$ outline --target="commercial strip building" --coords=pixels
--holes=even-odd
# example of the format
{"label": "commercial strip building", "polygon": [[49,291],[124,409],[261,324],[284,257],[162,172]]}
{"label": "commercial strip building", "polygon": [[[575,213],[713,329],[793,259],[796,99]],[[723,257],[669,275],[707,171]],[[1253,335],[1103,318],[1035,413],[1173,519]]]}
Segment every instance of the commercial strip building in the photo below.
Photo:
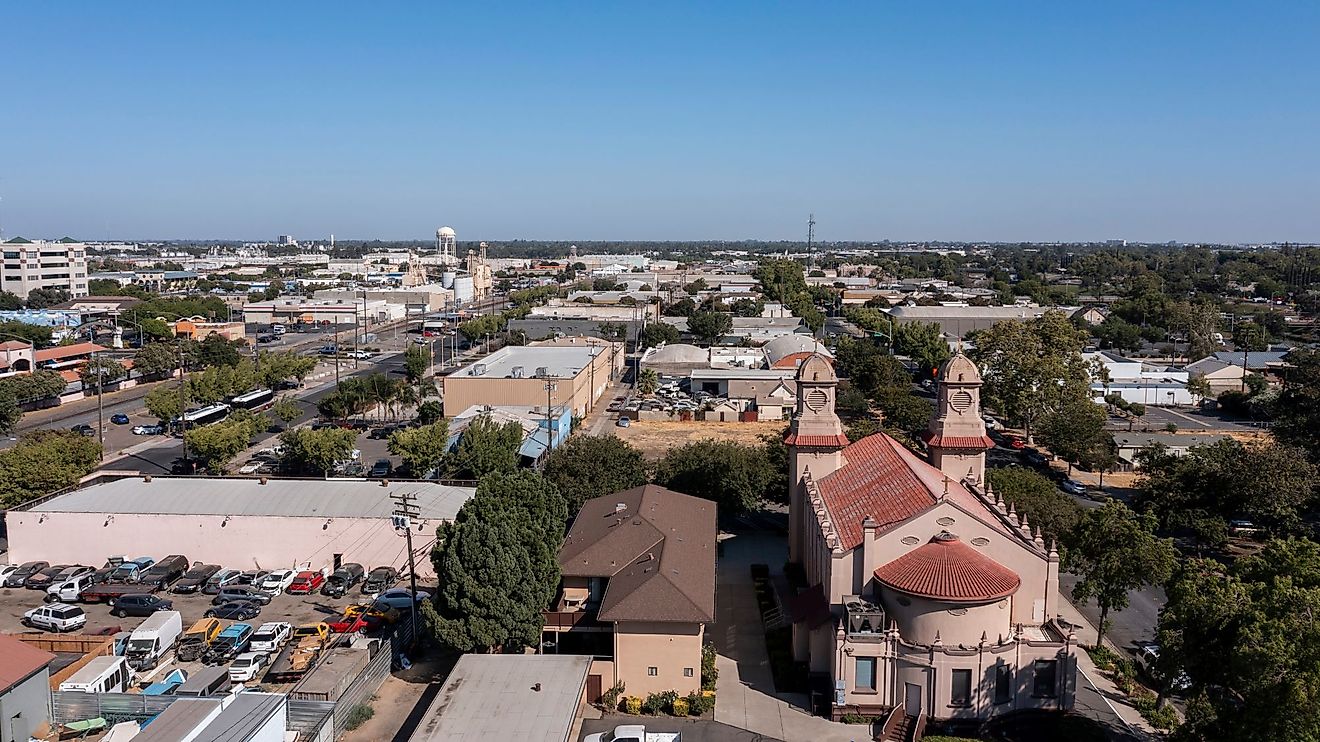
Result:
{"label": "commercial strip building", "polygon": [[593,656],[586,700],[594,703],[604,691],[622,682],[628,695],[640,697],[673,689],[681,696],[700,690],[702,649],[706,626],[715,621],[716,557],[716,505],[711,501],[684,495],[652,484],[586,501],[579,513],[559,553],[563,585],[553,610],[546,611],[544,632],[559,653]]}
{"label": "commercial strip building", "polygon": [[298,298],[283,298],[268,302],[248,303],[243,308],[245,322],[260,324],[276,324],[354,325],[385,322],[405,318],[404,305],[391,304],[382,299],[338,299],[333,301],[309,300]]}
{"label": "commercial strip building", "polygon": [[341,289],[323,289],[313,293],[313,300],[317,302],[336,304],[345,304],[353,301],[362,302],[364,295],[368,302],[379,301],[404,307],[407,316],[413,316],[444,309],[453,301],[453,291],[438,284],[427,284],[409,287],[381,288],[371,288],[363,290]]}
{"label": "commercial strip building", "polygon": [[231,341],[237,341],[246,340],[245,323],[241,321],[225,322],[215,322],[207,321],[201,317],[183,318],[169,323],[176,337],[200,341],[211,335],[217,335]]}
{"label": "commercial strip building", "polygon": [[579,738],[584,696],[591,658],[570,655],[466,654],[459,659],[409,738],[409,742],[453,742],[457,740],[495,742],[573,742]]}
{"label": "commercial strip building", "polygon": [[453,519],[475,490],[425,481],[385,481],[212,477],[101,476],[65,493],[12,509],[6,515],[11,560],[41,560],[56,564],[100,564],[108,555],[122,554],[128,544],[152,544],[154,552],[186,554],[190,559],[237,569],[267,569],[333,566],[343,562],[402,567],[407,564],[406,539],[392,525],[393,493],[415,493],[419,515],[412,523],[418,575],[431,576],[429,553],[439,523]]}
{"label": "commercial strip building", "polygon": [[565,339],[565,344],[521,346],[507,346],[479,361],[462,367],[442,379],[445,416],[453,417],[472,407],[497,402],[502,405],[525,407],[545,406],[566,407],[576,416],[586,416],[611,382],[624,369],[623,345],[590,338]]}
{"label": "commercial strip building", "polygon": [[1036,319],[1052,309],[1070,315],[1076,311],[1077,307],[1007,306],[912,306],[904,305],[891,308],[888,312],[897,324],[916,322],[937,324],[942,332],[957,338],[965,337],[970,331],[989,329],[998,321]]}
{"label": "commercial strip building", "polygon": [[57,241],[29,240],[22,237],[15,237],[0,244],[0,289],[17,295],[21,299],[26,299],[30,291],[43,288],[65,290],[72,297],[80,297],[88,295],[88,280],[85,244],[67,237]]}

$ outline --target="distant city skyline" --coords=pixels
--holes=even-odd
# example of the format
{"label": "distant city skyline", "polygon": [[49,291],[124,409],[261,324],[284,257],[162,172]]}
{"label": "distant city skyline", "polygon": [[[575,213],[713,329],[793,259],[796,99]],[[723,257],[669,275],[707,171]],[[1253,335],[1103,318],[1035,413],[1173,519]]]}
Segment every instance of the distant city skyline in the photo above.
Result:
{"label": "distant city skyline", "polygon": [[0,226],[6,238],[273,240],[279,233],[314,239],[427,240],[441,224],[455,227],[460,240],[802,240],[813,212],[819,241],[1088,241],[1256,243],[1320,241],[1320,60],[1320,6],[1306,2],[1234,3],[985,4],[967,1],[935,5],[723,4],[458,6],[393,5],[383,10],[307,3],[206,6],[9,4],[0,9],[9,64],[0,72]]}

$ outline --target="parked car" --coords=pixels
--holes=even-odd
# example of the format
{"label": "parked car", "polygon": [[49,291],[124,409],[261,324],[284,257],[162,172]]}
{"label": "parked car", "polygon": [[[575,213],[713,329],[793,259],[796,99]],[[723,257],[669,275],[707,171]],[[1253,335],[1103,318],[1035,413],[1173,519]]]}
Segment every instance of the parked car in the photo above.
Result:
{"label": "parked car", "polygon": [[213,574],[206,582],[202,589],[202,593],[214,595],[219,593],[227,586],[236,585],[242,573],[237,570],[229,569],[222,569]]}
{"label": "parked car", "polygon": [[60,602],[71,603],[79,600],[83,591],[93,586],[93,573],[85,572],[59,581],[47,588],[45,602]]}
{"label": "parked car", "polygon": [[44,590],[52,584],[56,576],[73,565],[62,564],[58,565],[49,566],[29,576],[23,585],[26,589]]}
{"label": "parked car", "polygon": [[248,651],[251,637],[254,633],[251,625],[242,622],[232,624],[221,631],[209,645],[202,659],[205,664],[223,664],[237,655]]}
{"label": "parked car", "polygon": [[128,559],[124,556],[113,556],[108,557],[104,565],[93,573],[93,582],[96,584],[107,582],[116,569],[124,563]]}
{"label": "parked car", "polygon": [[116,413],[110,417],[112,424],[121,425],[128,424],[130,421],[129,415],[122,413]]}
{"label": "parked car", "polygon": [[76,605],[57,604],[34,608],[24,613],[22,620],[23,625],[57,633],[81,629],[86,623],[86,614],[82,608]]}
{"label": "parked car", "polygon": [[1026,441],[1022,437],[1015,435],[1005,436],[1005,441],[1008,446],[1016,450],[1023,450],[1026,446]]}
{"label": "parked car", "polygon": [[155,424],[151,424],[147,425],[139,425],[135,426],[131,429],[132,435],[160,435],[164,433],[164,429],[163,426]]}
{"label": "parked car", "polygon": [[[1136,659],[1138,665],[1145,674],[1158,683],[1161,680],[1157,665],[1161,652],[1160,644],[1148,641],[1137,642]],[[1169,685],[1169,689],[1176,692],[1186,691],[1191,685],[1190,678],[1184,673],[1180,673]]]}
{"label": "parked car", "polygon": [[77,425],[71,426],[70,431],[86,437],[95,437],[97,434],[96,430],[91,426],[86,424]]}
{"label": "parked car", "polygon": [[1087,491],[1087,487],[1076,480],[1066,479],[1059,486],[1066,492],[1076,495],[1084,495]]}
{"label": "parked car", "polygon": [[250,570],[240,573],[238,578],[232,583],[236,585],[254,585],[258,584],[269,574],[269,570]]}
{"label": "parked car", "polygon": [[431,598],[431,594],[426,591],[418,590],[415,595],[408,588],[394,588],[383,592],[375,597],[375,606],[385,606],[402,611],[414,609],[415,605]]}
{"label": "parked car", "polygon": [[325,576],[321,571],[307,570],[298,573],[288,587],[287,592],[292,595],[296,594],[300,595],[313,593],[320,589],[325,582]]}
{"label": "parked car", "polygon": [[286,622],[268,622],[260,625],[251,637],[250,648],[252,652],[272,653],[279,650],[291,637],[293,628],[291,624]]}
{"label": "parked car", "polygon": [[8,575],[4,582],[4,586],[9,587],[23,587],[29,578],[50,566],[48,562],[42,561],[29,561],[20,565]]}
{"label": "parked car", "polygon": [[182,637],[176,648],[176,655],[179,661],[184,662],[194,661],[201,658],[212,641],[223,628],[221,622],[217,619],[212,617],[201,619],[194,623]]}
{"label": "parked car", "polygon": [[232,682],[236,683],[253,681],[267,665],[269,658],[267,654],[252,651],[248,651],[238,655],[229,666],[229,677]]}
{"label": "parked car", "polygon": [[372,569],[363,583],[362,589],[362,593],[367,594],[376,593],[386,589],[393,585],[398,580],[398,573],[395,568],[387,566],[379,566]]}
{"label": "parked car", "polygon": [[209,564],[195,564],[172,586],[171,592],[182,594],[196,593],[202,590],[207,581],[221,569],[219,565]]}
{"label": "parked car", "polygon": [[1048,459],[1038,451],[1033,449],[1023,449],[1023,457],[1026,462],[1036,467],[1048,466]]}
{"label": "parked car", "polygon": [[290,586],[295,578],[297,573],[292,570],[276,570],[267,575],[258,587],[261,590],[271,595],[278,595],[286,591]]}
{"label": "parked car", "polygon": [[132,593],[119,596],[112,601],[111,614],[118,617],[133,616],[148,616],[155,612],[174,609],[172,601],[164,599],[152,594],[144,594]]}
{"label": "parked car", "polygon": [[155,559],[148,556],[144,556],[124,562],[109,575],[107,582],[118,583],[137,583],[141,581],[142,577],[149,568],[155,564]]}
{"label": "parked car", "polygon": [[154,585],[161,589],[165,589],[172,583],[186,573],[190,564],[186,556],[176,554],[167,556],[150,567],[143,575],[141,579],[142,583]]}
{"label": "parked car", "polygon": [[630,419],[626,417],[620,417],[616,422],[616,426],[624,428],[630,427]]}
{"label": "parked car", "polygon": [[218,594],[212,599],[212,605],[218,606],[237,600],[243,600],[255,603],[259,605],[268,605],[272,598],[271,594],[262,591],[258,588],[251,586],[229,585],[222,588]]}
{"label": "parked car", "polygon": [[244,620],[255,618],[261,612],[261,607],[252,601],[238,600],[224,603],[207,610],[204,614],[205,617],[212,617],[230,620]]}
{"label": "parked car", "polygon": [[368,472],[369,478],[383,478],[389,476],[393,471],[393,466],[389,459],[383,458],[377,460]]}
{"label": "parked car", "polygon": [[347,591],[363,579],[364,575],[364,569],[360,563],[345,563],[340,566],[325,582],[321,589],[321,594],[332,597],[339,597],[345,595]]}
{"label": "parked car", "polygon": [[0,565],[0,586],[4,586],[9,576],[19,569],[19,565],[5,564],[7,565]]}

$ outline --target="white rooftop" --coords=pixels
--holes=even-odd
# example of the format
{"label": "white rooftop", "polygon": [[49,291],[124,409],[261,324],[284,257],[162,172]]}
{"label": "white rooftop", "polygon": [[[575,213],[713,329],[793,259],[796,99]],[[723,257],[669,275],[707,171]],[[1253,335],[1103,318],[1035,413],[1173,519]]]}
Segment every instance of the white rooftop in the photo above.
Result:
{"label": "white rooftop", "polygon": [[[546,368],[545,378],[573,378],[583,369],[589,366],[593,358],[608,347],[600,345],[583,345],[579,346],[507,346],[484,358],[453,373],[450,378],[477,376],[488,378],[514,378],[514,369],[521,367],[522,378],[533,378],[538,368]],[[485,373],[474,373],[483,365]]]}
{"label": "white rooftop", "polygon": [[567,742],[576,720],[592,657],[572,655],[497,655],[469,654],[461,657],[410,738],[410,742],[491,742],[509,740],[521,742]]}
{"label": "white rooftop", "polygon": [[266,484],[255,478],[223,477],[152,477],[151,481],[135,476],[100,480],[32,507],[34,512],[48,512],[256,516],[389,518],[395,506],[390,496],[396,493],[414,493],[423,519],[453,519],[463,504],[474,495],[475,489],[422,481],[390,481],[386,486],[379,481],[268,478]]}

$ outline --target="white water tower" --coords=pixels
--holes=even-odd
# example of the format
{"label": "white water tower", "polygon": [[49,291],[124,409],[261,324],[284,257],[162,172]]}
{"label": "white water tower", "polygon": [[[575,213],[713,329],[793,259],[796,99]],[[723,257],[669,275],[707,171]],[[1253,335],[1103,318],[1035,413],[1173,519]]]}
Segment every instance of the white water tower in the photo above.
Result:
{"label": "white water tower", "polygon": [[456,244],[456,231],[447,225],[436,230],[436,249],[440,256],[440,262],[443,264],[457,263]]}

